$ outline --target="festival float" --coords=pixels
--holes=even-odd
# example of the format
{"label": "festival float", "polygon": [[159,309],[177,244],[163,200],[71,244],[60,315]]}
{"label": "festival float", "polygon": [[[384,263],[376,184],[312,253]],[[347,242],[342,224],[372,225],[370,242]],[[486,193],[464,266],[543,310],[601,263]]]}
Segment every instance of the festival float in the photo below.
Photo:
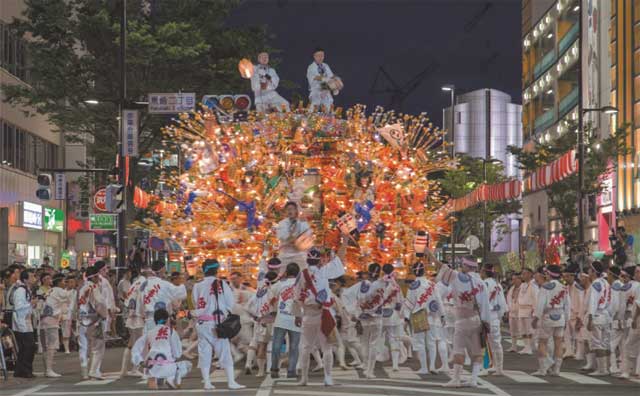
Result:
{"label": "festival float", "polygon": [[443,132],[432,125],[424,114],[413,116],[377,109],[367,116],[365,107],[357,106],[344,112],[339,109],[328,113],[314,113],[300,106],[291,112],[253,113],[244,121],[222,120],[206,106],[191,113],[184,113],[163,129],[165,150],[180,153],[182,167],[162,177],[170,192],[152,196],[137,187],[134,195],[136,206],[149,208],[156,214],[133,226],[145,228],[157,237],[177,241],[195,270],[204,258],[215,257],[220,261],[223,273],[237,270],[255,278],[261,258],[278,254],[278,243],[273,227],[282,219],[285,202],[295,201],[301,209],[301,217],[308,221],[314,231],[308,244],[341,252],[348,274],[352,275],[372,262],[393,263],[401,276],[432,241],[449,232],[447,216],[450,209],[437,181],[438,174],[456,166],[449,156]]}

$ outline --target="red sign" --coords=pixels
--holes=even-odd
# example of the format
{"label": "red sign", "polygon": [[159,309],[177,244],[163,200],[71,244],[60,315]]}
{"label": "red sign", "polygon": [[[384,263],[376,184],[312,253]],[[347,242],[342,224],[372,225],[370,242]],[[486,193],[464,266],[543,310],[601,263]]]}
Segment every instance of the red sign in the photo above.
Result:
{"label": "red sign", "polygon": [[109,246],[103,245],[96,245],[95,248],[96,256],[102,258],[104,258],[108,257],[109,253]]}
{"label": "red sign", "polygon": [[94,196],[94,206],[97,210],[102,212],[106,212],[106,189],[104,188],[99,188],[101,189],[97,190]]}

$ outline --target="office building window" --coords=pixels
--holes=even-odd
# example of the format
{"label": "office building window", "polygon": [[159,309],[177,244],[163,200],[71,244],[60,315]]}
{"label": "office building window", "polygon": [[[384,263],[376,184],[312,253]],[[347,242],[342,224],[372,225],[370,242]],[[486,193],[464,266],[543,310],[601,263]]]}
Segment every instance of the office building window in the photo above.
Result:
{"label": "office building window", "polygon": [[28,62],[28,43],[17,35],[6,23],[0,21],[0,66],[18,78],[28,83],[30,82]]}
{"label": "office building window", "polygon": [[59,146],[43,139],[27,131],[23,130],[4,120],[0,120],[0,163],[28,173],[35,174],[38,168],[54,168],[58,166],[59,151]]}

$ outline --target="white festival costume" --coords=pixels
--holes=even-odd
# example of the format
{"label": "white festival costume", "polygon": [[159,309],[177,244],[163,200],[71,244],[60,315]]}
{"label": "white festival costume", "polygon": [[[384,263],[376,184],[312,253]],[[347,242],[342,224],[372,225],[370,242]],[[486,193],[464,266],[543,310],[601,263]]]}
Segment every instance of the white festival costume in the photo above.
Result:
{"label": "white festival costume", "polygon": [[267,65],[258,64],[254,66],[254,73],[251,78],[251,86],[255,96],[255,100],[256,110],[259,112],[265,112],[271,110],[281,111],[284,109],[288,112],[290,107],[288,102],[278,94],[276,90],[279,84],[279,77],[275,70]]}
{"label": "white festival costume", "polygon": [[[302,269],[306,268],[306,262],[307,252],[298,250],[298,249],[295,245],[296,238],[311,228],[305,220],[297,219],[293,222],[287,218],[278,223],[276,227],[276,233],[280,243],[278,258],[281,260],[283,269],[290,263],[294,262]],[[280,271],[282,274],[283,270]]]}
{"label": "white festival costume", "polygon": [[[562,284],[558,280],[554,279],[541,286],[538,292],[536,305],[534,309],[534,316],[537,320],[537,325],[536,334],[539,342],[549,342],[550,338],[561,339],[564,335],[564,329],[571,312],[571,306],[569,289]],[[546,360],[548,356],[538,356],[539,369],[534,375],[545,375],[547,371],[547,365]],[[556,357],[554,361],[553,372],[554,375],[559,375],[562,362],[562,357]]]}
{"label": "white festival costume", "polygon": [[[333,97],[331,91],[324,89],[324,86],[334,75],[330,67],[325,63],[319,64],[314,62],[309,65],[307,72],[307,78],[309,85],[310,94],[309,96],[311,105],[317,108],[324,107],[324,111],[328,111],[333,104]],[[319,76],[320,80],[315,79]]]}
{"label": "white festival costume", "polygon": [[173,305],[179,303],[187,297],[187,293],[185,285],[176,286],[171,283],[156,276],[151,276],[146,279],[140,287],[140,293],[142,293],[142,301],[141,308],[144,313],[145,321],[145,332],[156,326],[153,317],[155,311],[161,308],[166,310],[171,315],[173,312]]}
{"label": "white festival costume", "polygon": [[358,318],[362,326],[363,332],[361,340],[364,349],[365,369],[365,375],[369,378],[374,378],[373,372],[375,365],[378,346],[382,331],[382,307],[385,295],[384,282],[379,279],[372,281],[364,280],[356,284],[352,287],[356,294]]}
{"label": "white festival costume", "polygon": [[134,365],[138,365],[144,362],[148,375],[154,378],[161,378],[166,379],[179,385],[182,379],[188,374],[191,369],[192,364],[188,361],[176,361],[182,356],[182,344],[179,336],[170,326],[163,324],[158,324],[137,341],[132,349],[132,361]]}
{"label": "white festival costume", "polygon": [[400,337],[404,335],[403,325],[404,323],[402,311],[404,299],[401,289],[397,282],[393,273],[390,275],[384,275],[383,280],[384,286],[386,291],[382,307],[383,334],[389,346],[391,353],[393,369],[398,370],[399,368],[400,349],[401,345]]}
{"label": "white festival costume", "polygon": [[484,281],[487,291],[489,301],[490,313],[490,330],[488,337],[489,346],[492,354],[492,362],[497,374],[502,374],[503,364],[503,352],[501,332],[501,325],[502,319],[508,310],[507,304],[502,286],[491,277],[487,277]]}

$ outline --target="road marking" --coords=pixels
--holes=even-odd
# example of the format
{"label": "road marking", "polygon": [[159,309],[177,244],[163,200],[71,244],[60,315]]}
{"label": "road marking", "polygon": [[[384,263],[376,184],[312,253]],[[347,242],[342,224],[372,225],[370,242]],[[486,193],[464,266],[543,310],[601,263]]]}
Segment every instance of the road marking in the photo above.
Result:
{"label": "road marking", "polygon": [[24,390],[20,392],[10,395],[13,396],[25,396],[30,395],[43,389],[48,387],[50,385],[39,385]]}
{"label": "road marking", "polygon": [[407,367],[400,367],[400,371],[393,371],[393,369],[389,367],[382,367],[389,378],[412,379],[418,380],[422,378],[416,372],[411,369]]}
{"label": "road marking", "polygon": [[[445,389],[439,387],[434,389],[407,387],[384,385],[368,385],[359,383],[357,384],[342,384],[337,388],[342,389],[352,388],[359,389],[386,390],[400,392],[409,392],[431,394],[439,394],[459,396],[491,396],[487,393],[457,391]],[[280,390],[275,388],[274,393],[278,394],[299,394],[318,395],[318,391]],[[321,386],[324,384],[318,383],[308,383],[308,386]],[[504,392],[499,396],[508,396]],[[336,395],[332,391],[329,395]],[[476,390],[473,388],[468,388],[471,390]],[[348,394],[353,396],[353,392]],[[285,384],[288,385],[296,385],[294,384]]]}
{"label": "road marking", "polygon": [[355,380],[360,378],[358,373],[357,371],[352,369],[348,370],[343,370],[339,369],[341,370],[332,370],[332,376],[333,378],[337,378],[345,380]]}
{"label": "road marking", "polygon": [[[247,388],[240,390],[221,389],[217,388],[215,390],[195,389],[181,389],[173,390],[169,389],[155,390],[117,390],[70,392],[39,392],[32,395],[35,396],[46,396],[85,395],[122,395],[145,394],[149,394],[156,395],[160,393],[164,395],[173,394],[178,395],[188,393],[209,393],[213,392],[218,393],[232,393],[234,394],[250,392],[255,392],[256,388]],[[21,393],[12,396],[25,396],[25,394]]]}
{"label": "road marking", "polygon": [[589,376],[571,372],[561,372],[560,377],[585,385],[611,385],[608,382]]}
{"label": "road marking", "polygon": [[[213,372],[210,376],[210,377],[211,382],[226,382],[227,380],[226,374],[225,370],[221,369],[217,369],[213,371]],[[239,374],[243,371],[240,369],[235,369],[234,372],[234,378],[238,378]]]}
{"label": "road marking", "polygon": [[266,376],[266,377],[260,385],[257,392],[254,396],[270,396],[274,383],[273,379],[269,376]]}
{"label": "road marking", "polygon": [[507,377],[516,382],[521,383],[533,383],[531,384],[540,383],[548,383],[544,379],[537,377],[533,376],[522,371],[504,370],[503,372],[505,377]]}
{"label": "road marking", "polygon": [[[412,384],[426,386],[433,386],[440,387],[444,385],[447,381],[439,382],[434,382],[423,380],[418,381],[414,380],[393,379],[378,378],[374,379],[369,379],[366,381],[378,381],[395,383],[406,384]],[[483,388],[482,384],[479,388]]]}
{"label": "road marking", "polygon": [[86,380],[79,382],[74,385],[78,386],[83,386],[87,385],[89,386],[106,385],[110,383],[115,381],[117,378],[106,378],[108,379],[100,380],[94,379]]}

